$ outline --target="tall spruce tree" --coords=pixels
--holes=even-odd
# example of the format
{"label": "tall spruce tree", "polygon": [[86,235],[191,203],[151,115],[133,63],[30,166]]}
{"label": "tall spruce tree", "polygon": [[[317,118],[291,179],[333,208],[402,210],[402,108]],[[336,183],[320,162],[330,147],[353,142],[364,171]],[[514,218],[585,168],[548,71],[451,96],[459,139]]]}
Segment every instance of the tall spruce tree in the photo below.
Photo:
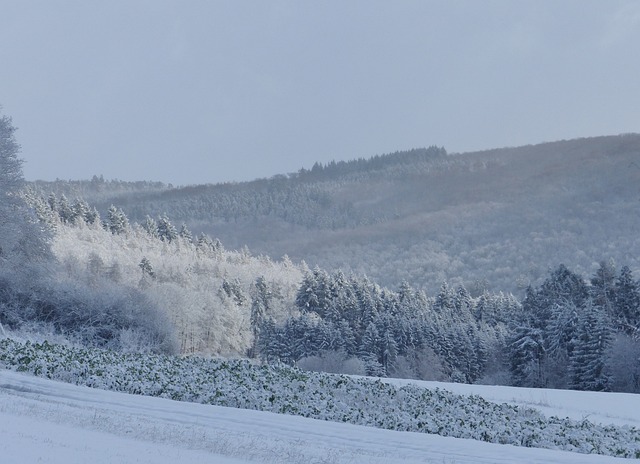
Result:
{"label": "tall spruce tree", "polygon": [[633,278],[632,273],[628,266],[623,266],[615,283],[615,295],[613,316],[614,322],[619,329],[629,335],[635,336],[640,335],[640,290],[638,284]]}
{"label": "tall spruce tree", "polygon": [[612,341],[612,331],[605,309],[589,301],[579,316],[576,336],[569,366],[570,388],[581,390],[608,391],[612,380],[606,369],[606,356]]}

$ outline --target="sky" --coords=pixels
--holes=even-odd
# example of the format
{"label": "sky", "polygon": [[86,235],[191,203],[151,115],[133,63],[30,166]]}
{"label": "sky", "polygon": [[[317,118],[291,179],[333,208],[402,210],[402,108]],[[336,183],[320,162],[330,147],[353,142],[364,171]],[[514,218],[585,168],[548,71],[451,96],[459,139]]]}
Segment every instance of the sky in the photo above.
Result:
{"label": "sky", "polygon": [[319,162],[352,159],[437,144],[452,153],[592,136],[640,131],[640,1],[546,0],[526,1],[426,0],[229,1],[111,0],[0,0],[0,112],[13,118],[27,180],[88,179],[97,174],[109,179],[160,181],[177,185],[239,181],[295,172]]}

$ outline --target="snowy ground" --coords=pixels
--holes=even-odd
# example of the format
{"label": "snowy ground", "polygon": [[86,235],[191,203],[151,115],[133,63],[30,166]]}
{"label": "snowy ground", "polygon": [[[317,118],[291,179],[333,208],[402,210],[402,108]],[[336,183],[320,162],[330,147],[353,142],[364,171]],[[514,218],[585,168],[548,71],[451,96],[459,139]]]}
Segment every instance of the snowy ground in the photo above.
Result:
{"label": "snowy ground", "polygon": [[581,420],[585,419],[595,423],[621,425],[630,425],[640,429],[640,395],[624,393],[606,393],[570,390],[560,390],[478,385],[421,381],[400,379],[380,379],[399,387],[410,384],[416,385],[431,389],[438,388],[462,395],[478,395],[488,401],[496,403],[504,403],[535,408],[547,416],[568,417],[575,420]]}
{"label": "snowy ground", "polygon": [[[171,401],[165,399],[136,396],[75,386],[8,371],[0,370],[0,463],[38,463],[64,464],[83,463],[212,463],[229,464],[255,462],[268,463],[447,463],[586,463],[629,462],[618,458],[502,445],[416,433],[391,431],[276,414]],[[480,394],[490,400],[541,406],[545,413],[595,420],[601,418],[607,422],[638,425],[640,421],[640,395],[596,394],[572,392],[442,384],[431,384],[466,394]]]}

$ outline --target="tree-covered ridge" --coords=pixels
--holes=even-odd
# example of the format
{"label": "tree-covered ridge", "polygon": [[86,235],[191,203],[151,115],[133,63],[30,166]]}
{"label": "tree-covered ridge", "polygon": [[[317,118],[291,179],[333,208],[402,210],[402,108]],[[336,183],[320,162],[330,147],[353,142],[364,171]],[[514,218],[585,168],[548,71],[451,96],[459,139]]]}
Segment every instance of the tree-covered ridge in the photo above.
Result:
{"label": "tree-covered ridge", "polygon": [[61,195],[87,199],[99,209],[105,211],[111,202],[120,205],[134,221],[142,221],[146,215],[158,215],[168,212],[173,219],[192,223],[224,221],[236,223],[241,220],[274,218],[285,223],[316,229],[336,229],[376,223],[388,219],[378,211],[358,209],[348,198],[338,198],[333,194],[346,185],[389,176],[403,176],[415,171],[418,165],[421,172],[443,169],[454,164],[443,149],[432,147],[428,149],[418,149],[351,161],[332,162],[325,165],[317,163],[309,170],[303,169],[296,173],[248,182],[183,187],[175,189],[152,183],[128,183],[99,181],[96,177],[90,182],[77,182],[35,183],[37,190]]}
{"label": "tree-covered ridge", "polygon": [[148,215],[155,218],[165,214],[178,223],[185,222],[193,232],[217,236],[228,248],[250,247],[254,252],[276,257],[287,254],[295,261],[305,260],[312,267],[364,274],[384,286],[395,287],[404,281],[435,294],[444,279],[454,286],[463,284],[476,296],[484,290],[522,292],[529,284],[540,285],[547,270],[564,261],[586,276],[595,272],[598,260],[611,258],[627,265],[636,274],[640,269],[640,240],[637,231],[640,173],[640,135],[628,135],[588,138],[474,153],[447,155],[442,148],[416,150],[364,160],[331,163],[295,173],[251,182],[152,190],[111,197],[92,198],[65,193],[70,202],[82,197],[104,216],[112,203],[120,207],[132,221],[142,223]]}

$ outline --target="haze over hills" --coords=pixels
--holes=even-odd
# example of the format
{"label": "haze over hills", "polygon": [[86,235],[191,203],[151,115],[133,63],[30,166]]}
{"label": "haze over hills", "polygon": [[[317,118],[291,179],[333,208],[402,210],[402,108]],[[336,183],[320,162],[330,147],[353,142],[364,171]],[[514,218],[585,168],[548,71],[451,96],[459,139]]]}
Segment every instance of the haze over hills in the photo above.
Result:
{"label": "haze over hills", "polygon": [[579,273],[591,275],[600,261],[612,259],[637,271],[640,267],[640,134],[629,134],[580,139],[462,154],[447,154],[444,149],[434,147],[357,160],[319,165],[297,173],[243,183],[191,186],[177,188],[149,182],[132,183],[108,182],[96,177],[90,182],[34,183],[42,190],[83,197],[103,212],[112,204],[122,208],[132,221],[143,222],[147,214],[156,217],[166,213],[173,222],[185,222],[194,232],[205,232],[219,238],[228,249],[247,246],[255,254],[265,254],[278,258],[286,254],[295,261],[305,260],[310,267],[337,268],[365,275],[384,285],[395,287],[404,280],[433,294],[445,279],[452,284],[464,283],[471,292],[480,293],[483,289],[513,291],[541,282],[548,270],[562,262]]}

